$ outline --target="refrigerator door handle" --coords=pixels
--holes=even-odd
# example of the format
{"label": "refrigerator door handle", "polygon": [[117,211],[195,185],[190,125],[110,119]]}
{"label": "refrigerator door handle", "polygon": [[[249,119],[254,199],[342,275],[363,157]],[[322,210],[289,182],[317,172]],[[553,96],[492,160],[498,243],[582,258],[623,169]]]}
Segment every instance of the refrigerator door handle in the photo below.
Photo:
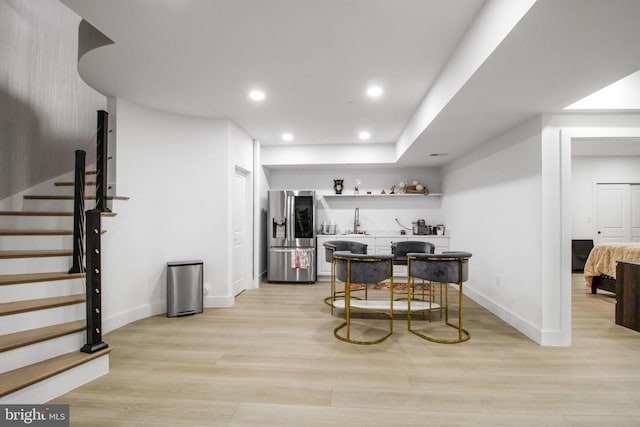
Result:
{"label": "refrigerator door handle", "polygon": [[289,219],[287,226],[288,228],[288,240],[291,242],[295,242],[295,222],[296,220],[294,216],[294,196],[287,194],[286,199],[286,214]]}

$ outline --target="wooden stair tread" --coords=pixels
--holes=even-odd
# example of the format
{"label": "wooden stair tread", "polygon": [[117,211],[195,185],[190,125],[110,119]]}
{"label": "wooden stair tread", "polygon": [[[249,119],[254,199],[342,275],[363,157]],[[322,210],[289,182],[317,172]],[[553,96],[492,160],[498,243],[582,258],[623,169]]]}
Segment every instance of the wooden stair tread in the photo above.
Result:
{"label": "wooden stair tread", "polygon": [[0,303],[0,316],[22,313],[33,311],[78,304],[86,302],[86,296],[83,294],[76,294],[57,297],[53,297],[38,299],[34,299],[19,301],[4,303]]}
{"label": "wooden stair tread", "polygon": [[[0,216],[66,216],[73,217],[73,212],[51,211],[0,211]],[[117,213],[111,212],[102,212],[100,216],[107,217],[112,217],[117,215]]]}
{"label": "wooden stair tread", "polygon": [[90,361],[106,355],[113,349],[109,347],[91,354],[78,351],[69,353],[27,366],[0,374],[0,397],[2,397],[71,369]]}
{"label": "wooden stair tread", "polygon": [[[73,235],[73,230],[58,230],[36,229],[0,229],[0,236],[62,236]],[[103,229],[102,234],[106,233],[107,230]]]}
{"label": "wooden stair tread", "polygon": [[55,257],[70,256],[74,254],[72,250],[63,249],[57,250],[28,250],[0,251],[0,259],[27,258]]}
{"label": "wooden stair tread", "polygon": [[0,275],[0,286],[42,282],[77,279],[86,277],[85,273],[50,272],[49,272],[44,273],[32,273],[22,274]]}
{"label": "wooden stair tread", "polygon": [[[54,182],[54,185],[57,186],[75,186],[75,182],[73,181],[61,181],[59,182]],[[87,185],[91,186],[96,185],[96,182],[94,181],[85,181],[85,186]]]}
{"label": "wooden stair tread", "polygon": [[[23,198],[27,200],[74,200],[74,195],[24,195]],[[123,196],[107,196],[107,200],[129,200],[129,197]],[[85,200],[95,200],[97,197],[89,195],[91,196],[85,196]]]}
{"label": "wooden stair tread", "polygon": [[0,216],[69,216],[73,217],[73,212],[49,211],[0,211]]}
{"label": "wooden stair tread", "polygon": [[37,229],[0,229],[0,236],[58,236],[73,235],[73,230],[69,230]]}
{"label": "wooden stair tread", "polygon": [[66,323],[28,330],[0,336],[0,352],[8,351],[25,346],[52,339],[67,335],[85,330],[87,322],[83,319]]}

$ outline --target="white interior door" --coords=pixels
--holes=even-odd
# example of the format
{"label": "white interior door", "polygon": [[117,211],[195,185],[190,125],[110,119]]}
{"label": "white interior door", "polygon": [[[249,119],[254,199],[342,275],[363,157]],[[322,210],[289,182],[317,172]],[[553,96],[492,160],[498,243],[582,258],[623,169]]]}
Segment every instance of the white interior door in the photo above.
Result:
{"label": "white interior door", "polygon": [[630,184],[597,184],[596,193],[596,243],[629,242],[632,238],[632,213]]}
{"label": "white interior door", "polygon": [[234,179],[234,191],[233,197],[234,201],[233,214],[233,237],[232,270],[233,294],[237,295],[250,287],[253,262],[252,240],[252,188],[249,174],[242,169],[236,168]]}

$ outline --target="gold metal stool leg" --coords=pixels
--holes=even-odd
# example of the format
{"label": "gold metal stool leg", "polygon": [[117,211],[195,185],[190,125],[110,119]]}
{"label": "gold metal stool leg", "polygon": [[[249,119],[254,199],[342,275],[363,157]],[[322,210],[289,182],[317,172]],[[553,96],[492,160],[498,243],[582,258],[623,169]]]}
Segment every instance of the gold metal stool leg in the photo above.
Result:
{"label": "gold metal stool leg", "polygon": [[460,259],[458,266],[458,274],[459,282],[457,283],[459,288],[458,307],[458,324],[456,325],[449,321],[449,314],[448,310],[449,306],[448,299],[448,291],[449,285],[442,283],[440,285],[445,287],[445,305],[444,309],[445,313],[445,324],[459,331],[457,339],[444,339],[432,337],[426,335],[413,329],[411,326],[411,314],[410,305],[409,303],[408,322],[408,330],[412,333],[426,340],[433,342],[445,344],[452,344],[464,342],[470,340],[470,335],[468,331],[463,328],[463,265],[463,261]]}
{"label": "gold metal stool leg", "polygon": [[331,294],[330,296],[325,298],[324,300],[325,304],[329,305],[331,308],[331,313],[333,316],[335,307],[334,308],[334,303],[336,299],[336,287],[335,264],[335,259],[334,261],[332,257],[331,272]]}
{"label": "gold metal stool leg", "polygon": [[[334,329],[334,335],[337,339],[354,344],[367,345],[377,344],[387,339],[393,332],[393,275],[391,275],[390,282],[389,311],[388,313],[373,309],[368,309],[360,308],[360,310],[381,314],[389,318],[389,331],[383,336],[374,340],[355,340],[351,338],[351,260],[347,260],[347,280],[345,283],[344,299],[345,303],[344,312],[345,310],[345,321]],[[346,329],[346,334],[344,335],[338,334],[341,329]]]}

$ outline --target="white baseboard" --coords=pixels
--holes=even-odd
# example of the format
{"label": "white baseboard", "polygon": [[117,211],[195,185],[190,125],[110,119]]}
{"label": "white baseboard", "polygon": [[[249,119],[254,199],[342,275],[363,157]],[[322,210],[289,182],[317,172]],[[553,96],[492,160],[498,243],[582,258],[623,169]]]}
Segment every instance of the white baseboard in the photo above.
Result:
{"label": "white baseboard", "polygon": [[203,301],[204,307],[209,308],[222,308],[229,307],[233,306],[235,302],[235,298],[232,296],[205,296]]}
{"label": "white baseboard", "polygon": [[468,297],[507,323],[538,344],[544,345],[543,334],[541,330],[504,307],[478,293],[473,288],[467,287],[463,288],[464,295]]}
{"label": "white baseboard", "polygon": [[103,317],[102,323],[103,329],[105,334],[135,321],[162,313],[162,312],[166,312],[166,304],[156,303],[140,306],[126,311]]}
{"label": "white baseboard", "polygon": [[571,346],[571,336],[567,336],[567,334],[557,330],[543,330],[542,332],[541,345],[545,346],[549,346],[564,347]]}
{"label": "white baseboard", "polygon": [[88,362],[30,386],[17,391],[0,399],[0,403],[5,404],[43,404],[55,398],[102,376],[109,372],[109,355],[107,354]]}
{"label": "white baseboard", "polygon": [[[163,301],[137,307],[133,309],[103,318],[102,326],[105,334],[135,321],[145,318],[166,313],[166,302]],[[205,308],[222,308],[231,307],[235,302],[234,296],[205,296],[203,299],[203,304]]]}

